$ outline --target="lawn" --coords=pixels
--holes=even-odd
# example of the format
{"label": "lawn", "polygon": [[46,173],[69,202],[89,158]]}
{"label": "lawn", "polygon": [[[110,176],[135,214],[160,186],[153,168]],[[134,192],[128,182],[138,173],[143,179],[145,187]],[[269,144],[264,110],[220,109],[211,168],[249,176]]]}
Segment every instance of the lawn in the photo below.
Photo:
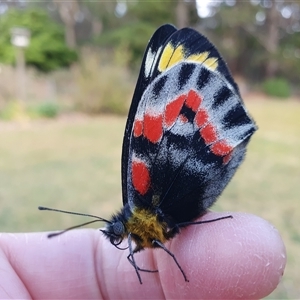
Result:
{"label": "lawn", "polygon": [[[104,116],[93,118],[72,116],[68,118],[64,117],[54,121],[35,121],[31,123],[0,123],[0,231],[21,232],[61,229],[80,223],[83,219],[79,217],[38,211],[36,206],[40,205],[94,214],[107,218],[121,206],[120,155],[125,119],[120,117]],[[300,104],[294,101],[268,101],[255,100],[247,102],[247,106],[259,126],[259,131],[254,135],[249,147],[246,160],[213,209],[250,212],[268,220],[278,228],[286,244],[288,255],[288,263],[283,281],[269,298],[298,298],[300,294],[300,213],[299,205],[300,187]]]}

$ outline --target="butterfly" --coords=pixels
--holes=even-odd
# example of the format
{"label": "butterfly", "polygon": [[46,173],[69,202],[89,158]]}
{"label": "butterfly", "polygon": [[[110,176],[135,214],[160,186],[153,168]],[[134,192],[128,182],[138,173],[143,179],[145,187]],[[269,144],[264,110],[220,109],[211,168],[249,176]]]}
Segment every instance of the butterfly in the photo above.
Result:
{"label": "butterfly", "polygon": [[[185,227],[230,218],[231,216],[205,221],[197,221],[217,199],[231,179],[244,158],[248,142],[257,128],[254,121],[247,111],[241,98],[239,90],[230,73],[225,62],[215,47],[205,36],[190,28],[176,29],[173,25],[166,24],[157,29],[147,45],[129,112],[125,129],[122,152],[122,186],[123,208],[109,220],[92,216],[106,223],[106,228],[101,230],[110,243],[119,249],[129,251],[128,259],[134,268],[140,283],[142,283],[140,272],[158,272],[140,268],[135,261],[135,254],[146,248],[161,248],[171,256],[182,274],[185,281],[189,280],[175,255],[167,249],[164,243],[175,237]],[[120,244],[127,237],[129,247],[121,249]],[[58,210],[40,207],[43,210]],[[49,235],[55,236],[63,232]],[[82,215],[86,214],[72,213]]]}

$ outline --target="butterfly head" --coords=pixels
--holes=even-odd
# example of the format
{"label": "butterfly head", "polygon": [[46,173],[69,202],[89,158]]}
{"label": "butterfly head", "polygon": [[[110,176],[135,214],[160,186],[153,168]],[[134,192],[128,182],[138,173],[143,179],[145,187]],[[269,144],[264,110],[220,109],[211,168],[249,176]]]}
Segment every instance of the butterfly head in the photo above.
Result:
{"label": "butterfly head", "polygon": [[118,248],[117,246],[122,242],[126,235],[126,229],[123,222],[119,218],[115,217],[113,217],[111,222],[109,223],[107,223],[106,227],[104,230],[100,230],[103,232],[104,236],[108,238],[110,240],[111,244]]}

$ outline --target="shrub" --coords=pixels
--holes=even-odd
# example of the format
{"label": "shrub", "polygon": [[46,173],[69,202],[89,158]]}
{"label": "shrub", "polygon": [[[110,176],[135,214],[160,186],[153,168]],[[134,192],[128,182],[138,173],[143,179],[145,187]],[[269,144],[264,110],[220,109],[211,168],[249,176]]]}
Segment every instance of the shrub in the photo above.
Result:
{"label": "shrub", "polygon": [[56,103],[52,102],[42,102],[44,103],[37,104],[28,108],[28,115],[32,118],[41,118],[39,117],[48,118],[54,118],[58,115],[59,111],[59,107]]}
{"label": "shrub", "polygon": [[289,97],[291,93],[290,86],[287,80],[282,78],[271,78],[264,81],[262,88],[263,86],[263,90],[267,95],[276,97],[281,98],[287,98]]}
{"label": "shrub", "polygon": [[10,101],[0,112],[0,118],[7,120],[28,120],[29,118],[33,119],[40,118],[53,118],[57,116],[59,112],[59,107],[56,103],[50,102],[45,102],[29,106],[22,102],[18,101]]}
{"label": "shrub", "polygon": [[91,114],[108,113],[123,114],[127,113],[129,101],[132,95],[133,86],[130,72],[124,66],[116,64],[112,56],[105,53],[96,53],[90,49],[85,49],[81,56],[80,65],[73,69],[75,76],[76,89],[75,100],[76,109]]}
{"label": "shrub", "polygon": [[25,56],[26,64],[34,67],[43,72],[48,72],[72,65],[78,59],[77,54],[74,50],[69,49],[65,44],[64,31],[63,27],[51,19],[45,10],[32,7],[32,8],[24,10],[9,9],[8,11],[1,15],[0,20],[1,36],[0,34],[0,62],[7,64],[14,64],[15,60],[15,51],[14,47],[11,43],[11,28],[16,27],[23,27],[29,29],[31,33],[30,43],[28,47],[25,51]]}
{"label": "shrub", "polygon": [[6,120],[23,120],[28,118],[24,105],[21,102],[17,101],[9,101],[7,105],[6,104],[0,112],[0,118]]}

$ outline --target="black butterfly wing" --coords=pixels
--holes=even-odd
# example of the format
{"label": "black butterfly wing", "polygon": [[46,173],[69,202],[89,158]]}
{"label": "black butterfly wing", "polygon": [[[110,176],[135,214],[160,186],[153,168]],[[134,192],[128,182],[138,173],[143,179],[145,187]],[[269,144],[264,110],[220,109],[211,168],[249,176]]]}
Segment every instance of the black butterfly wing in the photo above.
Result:
{"label": "black butterfly wing", "polygon": [[202,35],[191,29],[182,29],[172,34],[164,45],[153,72],[153,79],[145,90],[138,104],[131,129],[128,152],[127,177],[127,196],[129,204],[133,211],[136,207],[160,211],[175,223],[191,221],[211,206],[231,179],[244,157],[247,143],[256,129],[254,122],[248,113],[241,99],[237,88],[223,60],[213,45]]}
{"label": "black butterfly wing", "polygon": [[122,176],[122,184],[123,204],[127,203],[128,199],[127,194],[127,177],[128,161],[130,138],[133,123],[137,108],[140,101],[145,90],[152,80],[158,75],[155,71],[156,63],[160,55],[164,45],[167,39],[177,30],[173,25],[165,24],[156,30],[149,42],[145,51],[139,75],[130,108],[125,129],[123,141],[122,152],[121,170]]}

